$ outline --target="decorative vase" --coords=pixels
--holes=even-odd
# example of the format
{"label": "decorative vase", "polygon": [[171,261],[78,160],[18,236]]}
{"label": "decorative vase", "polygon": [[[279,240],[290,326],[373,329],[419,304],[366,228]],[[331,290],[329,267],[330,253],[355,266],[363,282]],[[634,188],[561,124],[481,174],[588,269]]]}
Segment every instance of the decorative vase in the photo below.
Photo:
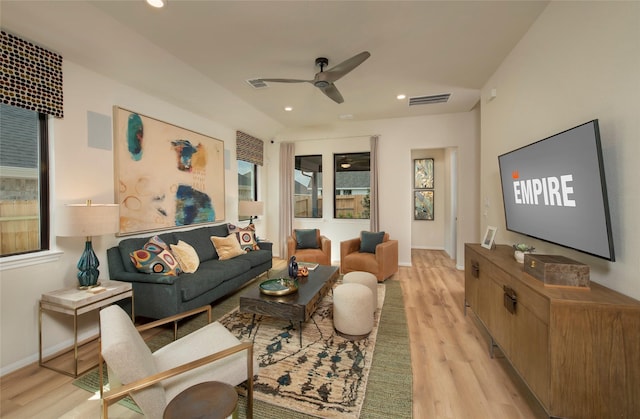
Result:
{"label": "decorative vase", "polygon": [[526,253],[530,253],[532,252],[527,252],[516,250],[515,249],[514,256],[515,260],[519,263],[523,264],[524,262],[524,256]]}
{"label": "decorative vase", "polygon": [[79,283],[79,288],[84,289],[97,286],[98,284],[99,270],[98,271],[99,261],[93,249],[91,240],[87,240],[85,243],[85,248],[77,264],[78,271],[77,276]]}
{"label": "decorative vase", "polygon": [[290,259],[288,268],[288,272],[290,277],[295,279],[298,275],[298,265],[296,261],[296,257],[292,256]]}

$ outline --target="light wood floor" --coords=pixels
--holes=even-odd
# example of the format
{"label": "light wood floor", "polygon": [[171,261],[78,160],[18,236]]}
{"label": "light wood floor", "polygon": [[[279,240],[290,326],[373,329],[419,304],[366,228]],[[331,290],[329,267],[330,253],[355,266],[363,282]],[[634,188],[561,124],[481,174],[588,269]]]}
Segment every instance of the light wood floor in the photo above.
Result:
{"label": "light wood floor", "polygon": [[[488,337],[471,312],[464,316],[464,273],[455,269],[455,263],[442,251],[413,250],[412,255],[412,268],[402,267],[390,280],[401,282],[405,303],[410,335],[413,372],[413,417],[417,419],[522,418],[545,418],[544,412],[504,358],[490,359],[488,352]],[[34,364],[0,378],[0,418],[100,418],[100,400],[72,384],[73,379]],[[110,418],[141,418],[142,416],[116,404],[110,408]],[[279,259],[276,264],[283,267],[285,262]],[[88,352],[96,349],[88,347]]]}

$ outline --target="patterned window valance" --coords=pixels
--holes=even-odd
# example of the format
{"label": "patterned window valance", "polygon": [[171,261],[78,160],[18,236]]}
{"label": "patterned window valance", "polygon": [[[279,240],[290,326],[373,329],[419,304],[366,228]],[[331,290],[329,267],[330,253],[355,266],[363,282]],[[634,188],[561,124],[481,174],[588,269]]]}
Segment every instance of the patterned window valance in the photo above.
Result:
{"label": "patterned window valance", "polygon": [[258,165],[263,165],[263,147],[264,149],[263,141],[240,131],[236,131],[236,149],[237,159]]}
{"label": "patterned window valance", "polygon": [[1,78],[0,101],[6,104],[31,110],[61,118],[63,117],[63,92],[62,57],[57,54],[1,30]]}

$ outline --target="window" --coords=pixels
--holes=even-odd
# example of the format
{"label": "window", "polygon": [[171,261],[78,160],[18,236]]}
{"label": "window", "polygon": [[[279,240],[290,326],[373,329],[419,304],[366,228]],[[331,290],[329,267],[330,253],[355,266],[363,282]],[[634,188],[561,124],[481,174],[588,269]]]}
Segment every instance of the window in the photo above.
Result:
{"label": "window", "polygon": [[334,154],[334,168],[335,172],[334,181],[335,188],[334,205],[334,218],[343,219],[347,218],[356,219],[369,219],[370,215],[370,152],[362,153]]}
{"label": "window", "polygon": [[294,217],[298,218],[322,218],[322,155],[310,155],[308,156],[295,156],[295,163]]}
{"label": "window", "polygon": [[7,256],[49,249],[49,192],[47,115],[40,113],[0,103],[0,256]]}
{"label": "window", "polygon": [[[257,201],[257,165],[245,161],[239,160],[237,161],[238,167],[238,201],[242,200]],[[239,217],[239,221],[249,220],[250,217],[244,216]]]}

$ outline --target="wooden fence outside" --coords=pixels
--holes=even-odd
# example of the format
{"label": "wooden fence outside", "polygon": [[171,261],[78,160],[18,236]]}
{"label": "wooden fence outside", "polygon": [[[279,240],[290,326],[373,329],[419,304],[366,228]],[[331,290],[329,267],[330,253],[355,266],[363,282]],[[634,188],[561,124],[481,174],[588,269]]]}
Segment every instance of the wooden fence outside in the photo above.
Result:
{"label": "wooden fence outside", "polygon": [[[363,202],[365,195],[342,195],[336,197],[336,218],[366,218],[363,215],[367,209],[365,207]],[[294,211],[295,217],[306,218],[312,217],[311,197],[308,195],[296,195]],[[318,198],[318,217],[322,217],[322,198]]]}
{"label": "wooden fence outside", "polygon": [[13,200],[11,201],[0,201],[0,250],[2,255],[14,254],[24,252],[36,250],[40,249],[40,237],[39,204],[37,200]]}
{"label": "wooden fence outside", "polygon": [[[296,195],[294,199],[294,216],[302,218],[309,218],[313,216],[312,211],[312,201],[311,196],[307,195]],[[322,218],[322,208],[323,200],[322,198],[318,198],[318,217]]]}

